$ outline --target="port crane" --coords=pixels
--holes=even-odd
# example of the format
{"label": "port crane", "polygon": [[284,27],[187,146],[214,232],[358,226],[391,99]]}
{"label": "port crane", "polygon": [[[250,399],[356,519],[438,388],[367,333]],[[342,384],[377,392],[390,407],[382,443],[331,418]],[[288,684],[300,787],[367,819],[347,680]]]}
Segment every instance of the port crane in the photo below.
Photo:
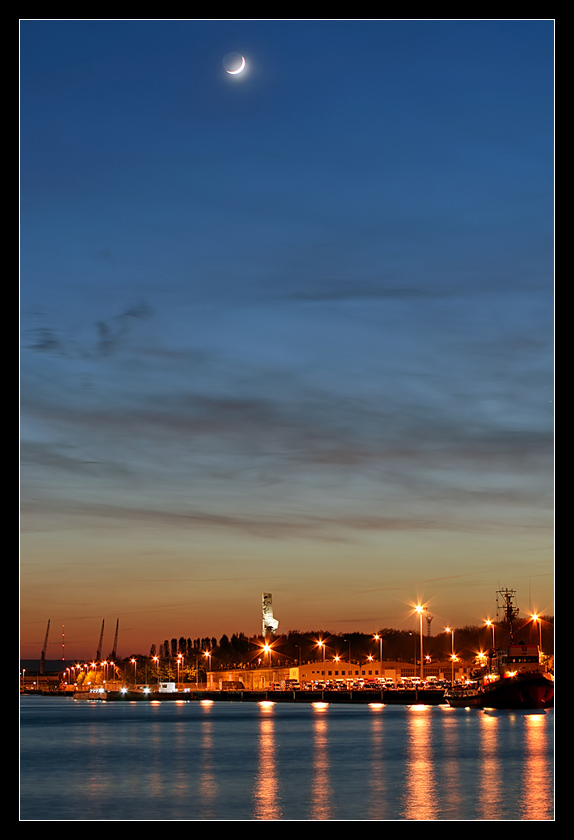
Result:
{"label": "port crane", "polygon": [[50,619],[48,622],[45,637],[40,660],[40,674],[44,676],[45,661],[45,657],[47,646],[49,632],[50,626]]}
{"label": "port crane", "polygon": [[114,640],[112,651],[109,658],[115,662],[117,654],[118,637],[119,625],[119,618],[117,618]]}
{"label": "port crane", "polygon": [[101,630],[98,647],[95,661],[98,662],[101,660],[101,654],[103,642],[104,627],[105,619],[102,622]]}

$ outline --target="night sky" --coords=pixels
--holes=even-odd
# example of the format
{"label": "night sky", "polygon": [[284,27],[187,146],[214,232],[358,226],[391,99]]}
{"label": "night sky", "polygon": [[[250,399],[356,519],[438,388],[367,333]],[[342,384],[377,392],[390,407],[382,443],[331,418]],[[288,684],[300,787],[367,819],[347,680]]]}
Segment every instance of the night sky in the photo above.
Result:
{"label": "night sky", "polygon": [[[384,626],[416,630],[412,606],[420,599],[433,615],[432,632],[495,617],[497,588],[517,589],[517,606],[553,614],[553,501],[554,25],[551,20],[437,21],[390,20],[86,21],[39,20],[21,22],[21,655],[39,657],[48,619],[52,620],[48,659],[59,656],[63,624],[67,657],[94,655],[104,617],[106,654],[120,618],[119,654],[144,653],[167,638],[261,632],[261,592],[271,592],[280,629],[374,632]],[[246,57],[246,69],[232,77],[221,61],[232,50]]]}

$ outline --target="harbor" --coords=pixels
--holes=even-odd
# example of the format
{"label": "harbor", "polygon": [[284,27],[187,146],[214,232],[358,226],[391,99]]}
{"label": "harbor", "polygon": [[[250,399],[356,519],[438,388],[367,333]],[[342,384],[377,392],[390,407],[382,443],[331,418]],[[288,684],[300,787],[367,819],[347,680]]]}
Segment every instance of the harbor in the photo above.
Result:
{"label": "harbor", "polygon": [[[271,593],[262,593],[262,636],[242,639],[243,649],[234,653],[247,661],[228,667],[234,651],[226,635],[218,640],[198,640],[181,638],[179,652],[176,638],[160,646],[160,655],[156,655],[154,645],[148,657],[134,655],[118,661],[117,652],[119,620],[116,624],[113,651],[108,659],[101,659],[104,627],[103,621],[96,657],[92,662],[61,664],[57,672],[48,672],[45,657],[50,622],[47,629],[38,672],[21,668],[21,693],[58,694],[77,700],[123,702],[235,702],[412,705],[449,705],[455,707],[513,709],[552,709],[554,702],[553,656],[542,652],[542,624],[539,615],[520,620],[514,590],[502,589],[497,592],[503,602],[503,620],[495,625],[490,619],[482,626],[456,631],[458,640],[463,632],[466,637],[465,657],[455,649],[455,629],[449,627],[436,638],[423,636],[423,613],[427,612],[428,631],[432,618],[423,604],[415,607],[419,623],[419,635],[397,633],[392,630],[370,636],[322,634],[302,636],[298,634],[276,635],[278,623],[273,614]],[[383,644],[398,651],[396,641],[414,643],[412,660],[383,658]],[[452,645],[450,658],[439,655],[447,640]],[[301,661],[303,651],[311,658]]]}

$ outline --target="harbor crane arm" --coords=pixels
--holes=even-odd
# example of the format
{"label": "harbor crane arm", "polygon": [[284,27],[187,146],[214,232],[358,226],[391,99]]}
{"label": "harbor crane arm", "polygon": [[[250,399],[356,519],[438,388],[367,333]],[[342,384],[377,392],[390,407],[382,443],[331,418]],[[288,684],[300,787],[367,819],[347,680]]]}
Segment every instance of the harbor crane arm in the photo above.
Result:
{"label": "harbor crane arm", "polygon": [[48,620],[47,628],[43,648],[41,653],[40,666],[40,674],[43,675],[44,673],[45,661],[45,657],[47,646],[49,632],[50,626],[50,620]]}

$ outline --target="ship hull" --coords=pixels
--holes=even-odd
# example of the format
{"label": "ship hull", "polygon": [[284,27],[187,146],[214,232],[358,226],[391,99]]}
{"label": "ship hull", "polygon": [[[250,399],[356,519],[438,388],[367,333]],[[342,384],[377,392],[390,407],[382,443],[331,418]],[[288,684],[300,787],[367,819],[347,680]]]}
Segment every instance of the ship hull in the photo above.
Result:
{"label": "ship hull", "polygon": [[483,687],[472,693],[447,695],[447,702],[454,707],[459,707],[505,709],[545,709],[552,708],[554,704],[554,682],[545,675],[540,673],[518,674],[513,677],[505,677]]}

